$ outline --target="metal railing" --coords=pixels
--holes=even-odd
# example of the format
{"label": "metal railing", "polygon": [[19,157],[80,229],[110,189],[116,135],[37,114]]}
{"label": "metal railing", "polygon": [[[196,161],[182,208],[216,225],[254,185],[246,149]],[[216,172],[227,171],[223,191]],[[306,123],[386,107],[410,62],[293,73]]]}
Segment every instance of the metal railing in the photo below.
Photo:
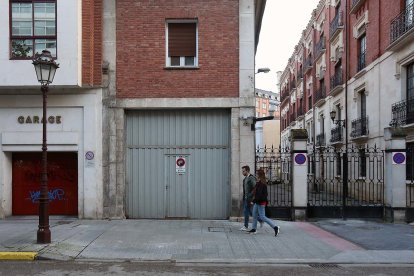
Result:
{"label": "metal railing", "polygon": [[339,11],[331,22],[330,25],[330,34],[331,40],[332,38],[338,29],[339,30],[342,26],[343,28],[343,15],[342,11]]}
{"label": "metal railing", "polygon": [[316,137],[316,146],[321,147],[325,146],[326,144],[325,138],[325,134],[323,133],[319,134]]}
{"label": "metal railing", "polygon": [[356,119],[351,122],[351,134],[350,134],[352,138],[355,138],[368,135],[368,117],[362,117],[357,119]]}
{"label": "metal railing", "polygon": [[305,60],[304,64],[305,68],[306,71],[311,68],[313,67],[313,58],[311,54],[310,56],[308,56]]}
{"label": "metal railing", "polygon": [[414,123],[414,97],[413,99],[405,100],[395,103],[392,106],[392,120],[390,123],[391,126],[399,126]]}
{"label": "metal railing", "polygon": [[294,122],[296,119],[295,113],[291,113],[289,116],[290,118],[290,122]]}
{"label": "metal railing", "polygon": [[390,45],[414,27],[414,3],[413,3],[409,5],[408,5],[404,11],[403,11],[396,17],[391,21],[390,30]]}
{"label": "metal railing", "polygon": [[366,51],[363,51],[365,52],[361,52],[358,56],[358,60],[357,69],[358,72],[365,68],[366,66]]}
{"label": "metal railing", "polygon": [[315,46],[315,56],[318,57],[321,55],[326,48],[326,40],[324,36],[323,35]]}
{"label": "metal railing", "polygon": [[304,110],[303,106],[300,105],[297,111],[297,116],[300,117],[298,116],[303,116],[304,114]]}
{"label": "metal railing", "polygon": [[334,88],[343,84],[343,78],[342,69],[337,69],[339,70],[335,70],[335,74],[330,78],[330,87],[332,91]]}
{"label": "metal railing", "polygon": [[343,134],[343,127],[341,126],[339,126],[332,129],[331,130],[331,135],[330,142],[333,143],[338,142],[342,142],[343,138],[342,132]]}
{"label": "metal railing", "polygon": [[327,87],[323,86],[322,87],[318,89],[315,93],[315,102],[319,102],[317,101],[322,100],[326,98],[326,88]]}

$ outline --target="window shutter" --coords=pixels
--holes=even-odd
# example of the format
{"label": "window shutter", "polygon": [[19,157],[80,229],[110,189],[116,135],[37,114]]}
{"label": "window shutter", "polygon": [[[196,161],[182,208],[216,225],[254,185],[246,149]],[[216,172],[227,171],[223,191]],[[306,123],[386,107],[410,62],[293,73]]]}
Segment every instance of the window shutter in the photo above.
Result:
{"label": "window shutter", "polygon": [[196,56],[196,23],[168,23],[168,53],[169,57],[174,56]]}

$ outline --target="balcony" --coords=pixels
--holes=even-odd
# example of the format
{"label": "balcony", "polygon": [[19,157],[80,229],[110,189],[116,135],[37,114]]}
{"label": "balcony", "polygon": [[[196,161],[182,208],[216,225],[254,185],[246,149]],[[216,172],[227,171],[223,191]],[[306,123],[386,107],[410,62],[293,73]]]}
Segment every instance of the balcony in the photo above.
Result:
{"label": "balcony", "polygon": [[403,11],[395,18],[391,21],[390,30],[390,43],[389,50],[398,50],[398,48],[403,46],[406,44],[411,43],[414,37],[414,3],[412,3]]}
{"label": "balcony", "polygon": [[309,70],[313,68],[313,58],[311,54],[310,56],[309,56],[305,59],[304,66],[305,66],[304,69],[305,67],[304,71],[305,73]]}
{"label": "balcony", "polygon": [[325,138],[325,134],[323,133],[319,134],[316,137],[316,147],[324,147],[326,144]]}
{"label": "balcony", "polygon": [[330,142],[333,144],[338,143],[342,143],[343,139],[343,127],[341,126],[339,126],[332,129],[331,130],[331,135]]}
{"label": "balcony", "polygon": [[356,13],[359,9],[365,2],[367,0],[353,0],[352,3],[351,10],[350,8],[350,13],[352,14]]}
{"label": "balcony", "polygon": [[299,106],[299,109],[297,111],[297,119],[302,119],[302,118],[304,115],[304,108],[301,106]]}
{"label": "balcony", "polygon": [[325,52],[326,48],[326,40],[324,36],[322,36],[317,44],[316,43],[315,50],[315,60],[316,60]]}
{"label": "balcony", "polygon": [[315,106],[319,107],[320,106],[325,103],[326,93],[326,88],[327,87],[323,86],[315,92]]}
{"label": "balcony", "polygon": [[339,70],[335,70],[335,74],[330,78],[330,95],[333,96],[337,95],[343,88],[343,78],[342,69],[337,69]]}
{"label": "balcony", "polygon": [[339,11],[331,22],[330,25],[330,41],[332,41],[340,32],[344,27],[343,22],[343,12],[341,11]]}
{"label": "balcony", "polygon": [[413,99],[405,100],[395,103],[392,106],[392,120],[390,123],[391,126],[402,126],[414,123],[414,97]]}
{"label": "balcony", "polygon": [[363,117],[356,119],[351,122],[351,134],[352,139],[357,140],[355,139],[367,138],[368,134],[368,117]]}
{"label": "balcony", "polygon": [[357,72],[359,72],[366,67],[366,51],[362,52],[361,52],[358,57]]}

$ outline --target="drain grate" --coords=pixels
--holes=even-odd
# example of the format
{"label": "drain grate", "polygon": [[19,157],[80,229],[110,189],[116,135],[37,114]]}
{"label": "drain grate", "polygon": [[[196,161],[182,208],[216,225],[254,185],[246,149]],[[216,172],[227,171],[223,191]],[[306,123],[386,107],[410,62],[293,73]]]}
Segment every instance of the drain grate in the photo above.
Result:
{"label": "drain grate", "polygon": [[338,268],[340,267],[336,264],[319,263],[318,263],[312,263],[314,264],[309,264],[310,267],[315,268]]}
{"label": "drain grate", "polygon": [[231,232],[231,229],[227,227],[208,227],[208,231],[211,232]]}

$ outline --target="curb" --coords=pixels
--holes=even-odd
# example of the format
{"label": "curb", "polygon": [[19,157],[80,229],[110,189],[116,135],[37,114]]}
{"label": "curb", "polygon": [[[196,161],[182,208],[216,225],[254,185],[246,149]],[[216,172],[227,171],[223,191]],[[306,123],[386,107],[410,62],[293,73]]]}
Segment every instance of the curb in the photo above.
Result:
{"label": "curb", "polygon": [[0,260],[34,260],[36,257],[38,253],[36,252],[0,252]]}

